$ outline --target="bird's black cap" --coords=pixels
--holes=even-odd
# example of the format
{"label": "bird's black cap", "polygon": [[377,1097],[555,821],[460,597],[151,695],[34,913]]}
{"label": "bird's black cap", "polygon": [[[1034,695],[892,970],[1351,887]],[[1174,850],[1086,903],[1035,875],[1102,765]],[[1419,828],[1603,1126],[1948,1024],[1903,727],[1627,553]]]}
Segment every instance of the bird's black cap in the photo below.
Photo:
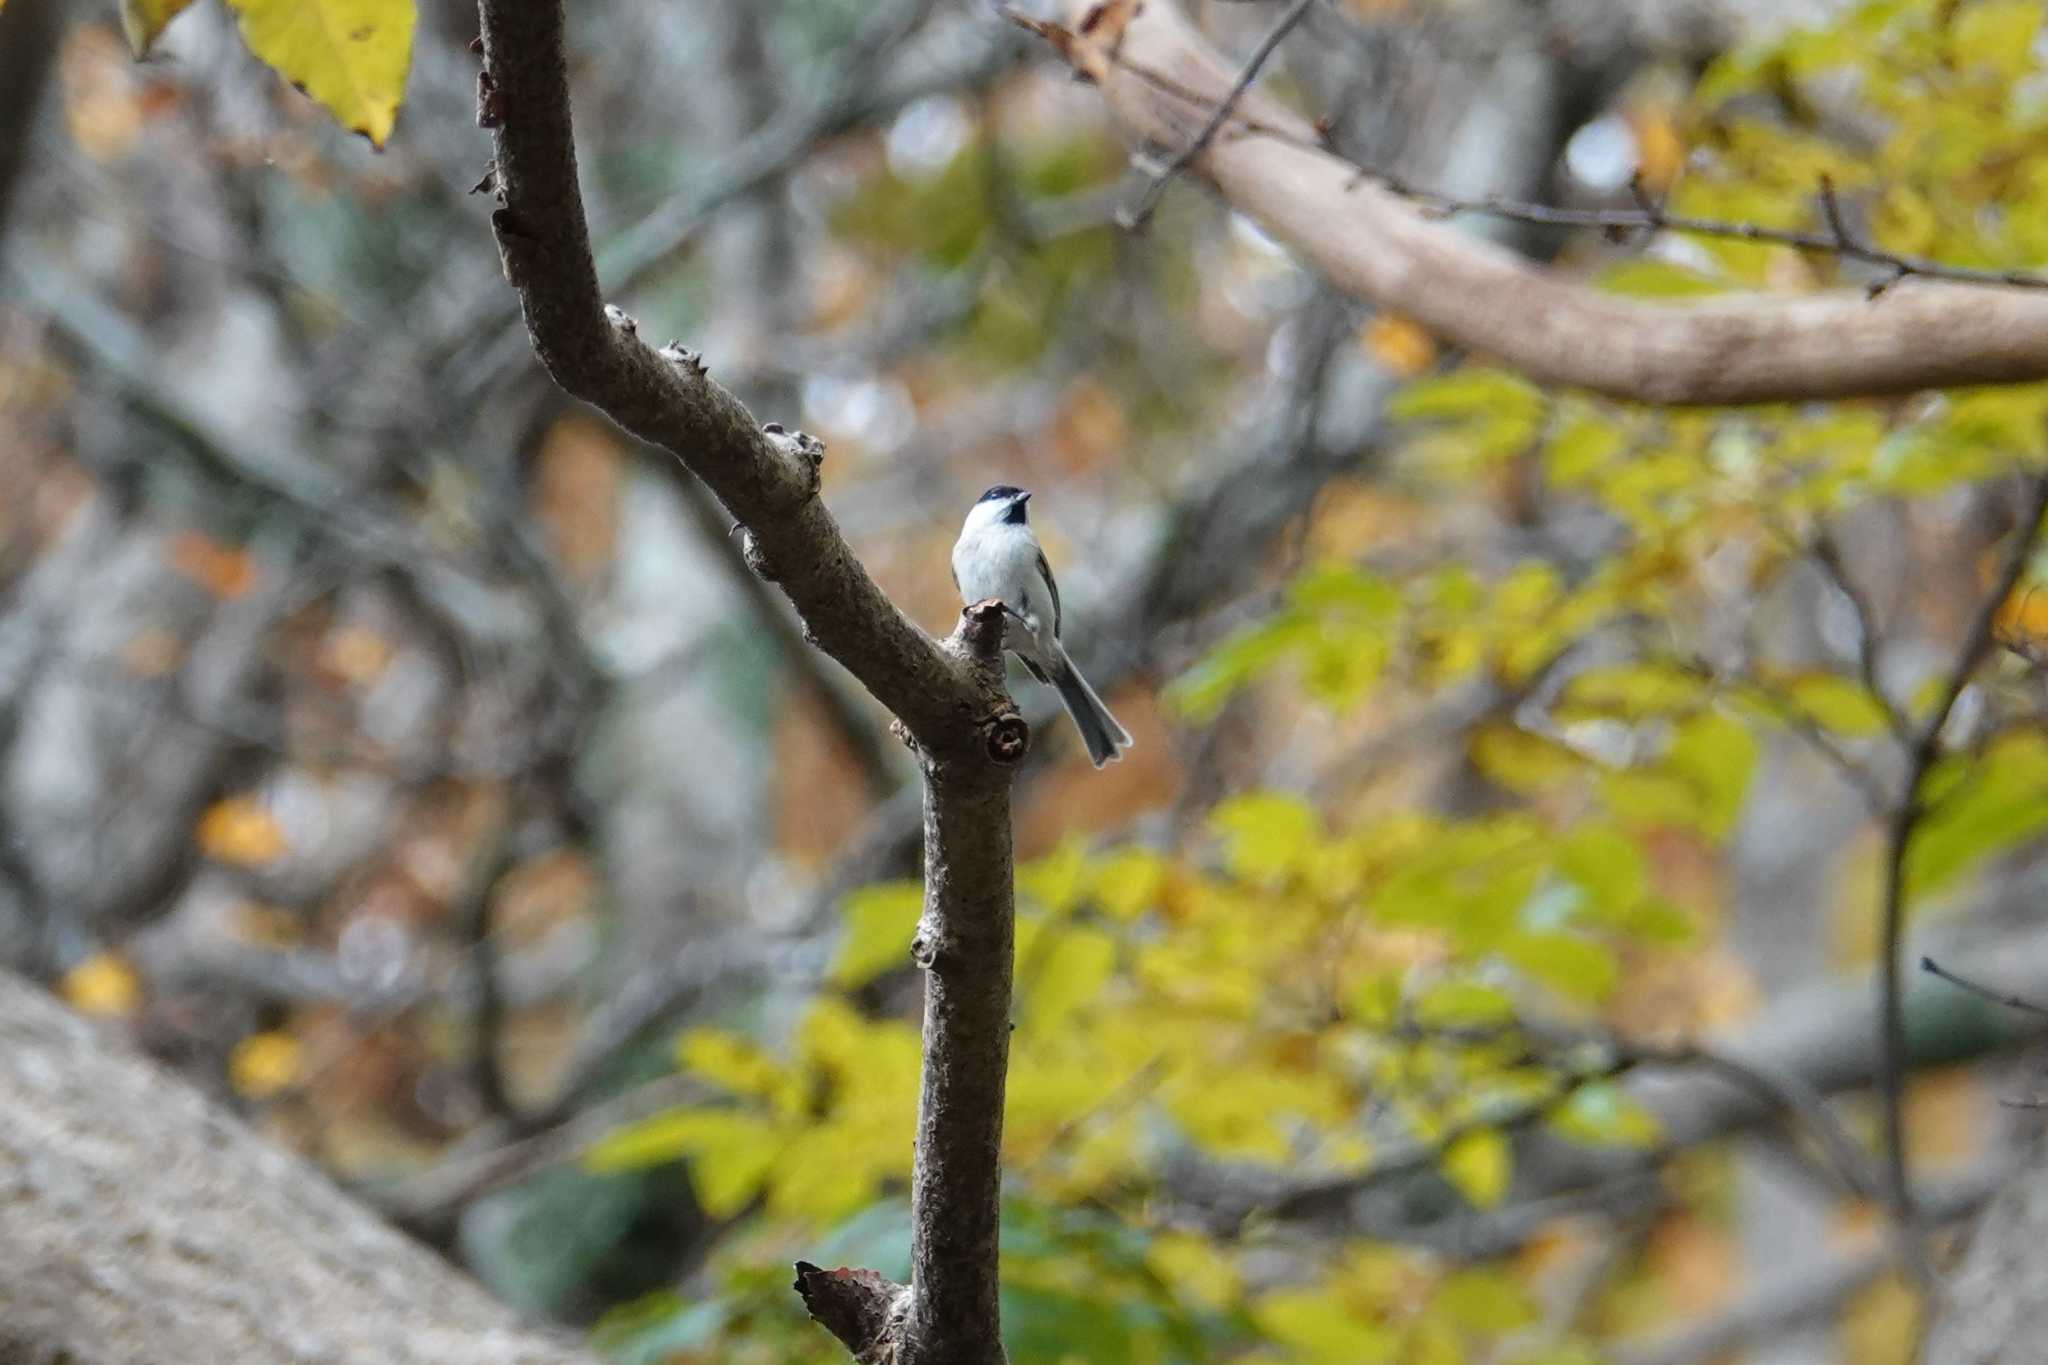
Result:
{"label": "bird's black cap", "polygon": [[1027,498],[1031,495],[1025,490],[1009,485],[998,485],[988,488],[976,502],[984,502]]}

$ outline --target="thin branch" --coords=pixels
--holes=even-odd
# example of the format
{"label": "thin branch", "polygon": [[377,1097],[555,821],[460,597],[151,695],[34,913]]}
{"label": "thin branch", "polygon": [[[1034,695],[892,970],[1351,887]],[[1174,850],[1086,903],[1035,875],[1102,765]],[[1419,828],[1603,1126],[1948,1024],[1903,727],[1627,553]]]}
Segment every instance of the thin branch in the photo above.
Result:
{"label": "thin branch", "polygon": [[1823,178],[1816,198],[1828,230],[1794,229],[1670,212],[1654,202],[1639,201],[1637,208],[1576,209],[1540,204],[1497,195],[1463,198],[1409,184],[1386,172],[1359,165],[1356,170],[1361,182],[1374,182],[1442,219],[1471,213],[1534,225],[1584,228],[1615,237],[1633,232],[1669,232],[1683,235],[1789,247],[1855,260],[1883,268],[1880,280],[1866,287],[1866,297],[1874,298],[1904,278],[1913,277],[1946,282],[2027,289],[2048,289],[2048,276],[2038,272],[1966,266],[1881,248],[1840,225],[1841,210],[1831,185]]}
{"label": "thin branch", "polygon": [[1237,105],[1255,83],[1267,60],[1303,18],[1316,0],[1294,0],[1278,21],[1266,32],[1245,63],[1230,91],[1218,104],[1198,133],[1169,161],[1153,174],[1136,204],[1116,215],[1117,224],[1127,230],[1139,230],[1146,224],[1170,183],[1203,153],[1232,116]]}
{"label": "thin branch", "polygon": [[1695,1042],[1659,1049],[1645,1044],[1624,1044],[1640,1061],[1672,1066],[1694,1066],[1716,1073],[1759,1098],[1764,1104],[1797,1120],[1816,1140],[1828,1158],[1829,1165],[1848,1192],[1863,1198],[1877,1193],[1878,1184],[1870,1169],[1866,1156],[1819,1091],[1796,1073],[1759,1066],[1724,1051]]}
{"label": "thin branch", "polygon": [[1903,1104],[1907,1043],[1901,950],[1907,897],[1907,863],[1910,846],[1927,808],[1921,791],[1940,753],[1942,732],[1958,700],[1994,644],[1996,616],[2024,572],[2048,515],[2048,473],[2034,478],[2031,497],[1995,582],[1982,600],[1948,668],[1939,699],[1923,721],[1910,748],[1902,792],[1887,829],[1881,908],[1881,959],[1877,990],[1881,1023],[1881,1058],[1878,1076],[1886,1154],[1887,1202],[1903,1237],[1914,1239],[1916,1222],[1911,1193]]}
{"label": "thin branch", "polygon": [[1901,743],[1908,743],[1913,733],[1912,721],[1882,685],[1879,668],[1880,637],[1877,631],[1875,612],[1867,596],[1849,573],[1833,536],[1824,530],[1815,540],[1811,553],[1830,583],[1851,608],[1858,627],[1857,660],[1859,676],[1865,688],[1883,710],[1892,735]]}
{"label": "thin branch", "polygon": [[1941,966],[1932,957],[1922,956],[1919,969],[1992,1003],[2043,1017],[2048,1019],[2048,1007],[2016,994],[2002,993]]}

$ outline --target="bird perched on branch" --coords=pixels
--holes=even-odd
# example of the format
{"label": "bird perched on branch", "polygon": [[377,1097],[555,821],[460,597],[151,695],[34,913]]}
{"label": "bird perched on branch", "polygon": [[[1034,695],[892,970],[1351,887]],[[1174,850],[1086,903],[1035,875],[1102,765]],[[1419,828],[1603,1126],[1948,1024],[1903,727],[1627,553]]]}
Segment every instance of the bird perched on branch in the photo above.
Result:
{"label": "bird perched on branch", "polygon": [[1009,614],[1004,644],[1038,681],[1053,685],[1080,733],[1092,763],[1099,768],[1133,745],[1132,738],[1105,706],[1070,659],[1060,641],[1061,608],[1056,582],[1040,545],[1026,518],[1030,492],[1006,484],[988,488],[971,508],[951,555],[954,580],[966,604],[992,599],[1002,601]]}

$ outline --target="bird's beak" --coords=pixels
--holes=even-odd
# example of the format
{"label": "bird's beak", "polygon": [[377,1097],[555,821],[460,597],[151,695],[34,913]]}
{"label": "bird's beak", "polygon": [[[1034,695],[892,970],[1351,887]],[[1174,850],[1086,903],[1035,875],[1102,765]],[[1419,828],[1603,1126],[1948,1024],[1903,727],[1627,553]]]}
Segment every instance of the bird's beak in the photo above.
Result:
{"label": "bird's beak", "polygon": [[1026,491],[1019,494],[1018,501],[1021,503],[1029,501],[1032,496],[1032,492]]}

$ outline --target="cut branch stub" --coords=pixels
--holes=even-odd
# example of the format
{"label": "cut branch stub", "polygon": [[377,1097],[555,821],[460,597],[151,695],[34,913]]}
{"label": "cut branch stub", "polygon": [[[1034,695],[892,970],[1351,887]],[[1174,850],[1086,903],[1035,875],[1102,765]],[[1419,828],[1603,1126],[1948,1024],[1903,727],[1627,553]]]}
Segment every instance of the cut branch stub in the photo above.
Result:
{"label": "cut branch stub", "polygon": [[805,1261],[795,1262],[795,1287],[811,1317],[835,1336],[861,1365],[882,1365],[895,1360],[909,1301],[909,1290],[870,1269],[839,1268],[829,1271]]}
{"label": "cut branch stub", "polygon": [[960,637],[974,657],[984,661],[999,659],[1007,626],[1007,611],[1000,599],[991,598],[981,600],[963,608],[959,628]]}

